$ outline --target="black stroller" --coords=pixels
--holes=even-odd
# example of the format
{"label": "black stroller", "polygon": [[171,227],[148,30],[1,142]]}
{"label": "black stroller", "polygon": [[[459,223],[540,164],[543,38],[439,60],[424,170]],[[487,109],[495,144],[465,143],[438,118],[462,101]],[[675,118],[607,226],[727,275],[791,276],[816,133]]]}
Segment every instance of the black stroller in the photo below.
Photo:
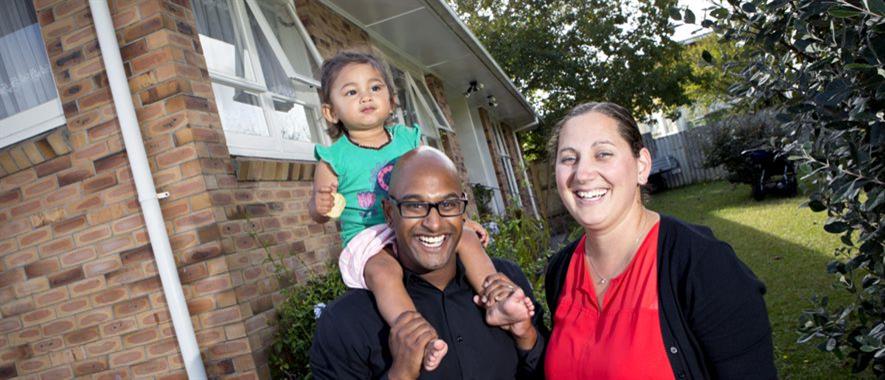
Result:
{"label": "black stroller", "polygon": [[742,152],[742,155],[748,159],[755,170],[752,185],[752,196],[755,200],[760,201],[764,199],[767,194],[771,194],[783,196],[796,196],[798,189],[798,184],[796,172],[794,164],[782,153],[777,153],[769,149],[761,148],[757,149],[753,149]]}

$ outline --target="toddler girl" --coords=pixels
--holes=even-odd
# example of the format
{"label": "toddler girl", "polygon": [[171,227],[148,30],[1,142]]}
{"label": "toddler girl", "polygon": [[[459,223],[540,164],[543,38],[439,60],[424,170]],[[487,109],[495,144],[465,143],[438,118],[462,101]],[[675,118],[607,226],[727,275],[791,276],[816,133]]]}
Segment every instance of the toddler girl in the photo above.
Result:
{"label": "toddler girl", "polygon": [[[318,160],[314,180],[314,189],[309,208],[311,217],[318,223],[328,222],[336,202],[335,197],[343,198],[345,207],[340,215],[342,240],[345,247],[338,261],[347,287],[368,289],[374,293],[382,317],[390,326],[403,312],[416,310],[403,285],[403,270],[386,246],[392,238],[392,231],[387,229],[381,207],[381,200],[387,197],[390,173],[397,158],[420,145],[420,128],[401,125],[386,126],[395,106],[395,97],[390,79],[381,62],[371,55],[359,53],[342,53],[324,62],[321,77],[322,114],[329,125],[329,134],[337,140],[329,147],[317,145],[314,153]],[[486,256],[478,235],[469,231],[462,235],[457,251],[471,286],[481,294],[484,279],[496,272],[491,260]],[[487,302],[487,320],[491,324],[505,325],[520,320],[533,313],[533,303],[518,289],[515,297],[508,297],[505,302]],[[425,352],[424,367],[427,371],[435,369],[447,351],[447,344],[437,338],[429,344]],[[476,223],[468,220],[466,224],[474,231],[486,232]]]}

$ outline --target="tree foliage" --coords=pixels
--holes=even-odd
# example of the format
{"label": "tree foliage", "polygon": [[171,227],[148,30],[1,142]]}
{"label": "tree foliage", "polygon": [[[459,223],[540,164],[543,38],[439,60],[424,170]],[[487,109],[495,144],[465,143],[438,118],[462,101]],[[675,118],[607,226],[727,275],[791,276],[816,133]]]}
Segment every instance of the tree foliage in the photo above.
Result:
{"label": "tree foliage", "polygon": [[837,276],[839,286],[854,295],[854,301],[846,305],[830,305],[824,297],[800,317],[800,342],[820,342],[819,348],[851,359],[855,371],[870,370],[880,378],[885,376],[885,258],[883,251],[885,211],[885,130],[885,2],[881,0],[778,0],[741,2],[730,0],[713,8],[704,23],[714,28],[723,41],[743,45],[752,50],[752,60],[741,69],[739,81],[730,90],[736,100],[750,109],[772,108],[778,111],[777,119],[793,132],[786,139],[795,159],[806,166],[813,189],[807,204],[812,210],[827,213],[829,217],[823,228],[827,232],[840,235],[843,244],[827,270]]}
{"label": "tree foliage", "polygon": [[683,59],[691,65],[694,80],[684,84],[685,94],[693,106],[708,109],[715,103],[723,103],[728,101],[728,89],[738,81],[740,71],[748,65],[752,50],[737,46],[734,41],[722,41],[714,34],[709,34],[687,45],[683,54]]}
{"label": "tree foliage", "polygon": [[691,68],[681,57],[682,46],[670,39],[673,28],[668,19],[668,12],[677,0],[641,0],[617,2],[602,0],[573,1],[562,0],[449,0],[465,22],[533,104],[537,105],[542,118],[542,126],[522,138],[524,152],[529,160],[543,157],[547,126],[551,125],[576,104],[588,101],[612,101],[631,109],[639,116],[657,110],[672,110],[688,101],[681,85],[691,78]]}

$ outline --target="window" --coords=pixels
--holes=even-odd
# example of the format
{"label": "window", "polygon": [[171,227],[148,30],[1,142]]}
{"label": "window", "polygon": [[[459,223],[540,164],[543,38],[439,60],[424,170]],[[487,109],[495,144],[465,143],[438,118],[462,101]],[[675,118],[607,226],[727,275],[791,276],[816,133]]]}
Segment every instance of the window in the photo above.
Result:
{"label": "window", "polygon": [[504,136],[499,123],[495,122],[492,129],[494,137],[495,148],[501,159],[501,163],[508,181],[512,198],[518,207],[522,207],[518,184],[512,164],[511,158],[506,147]]}
{"label": "window", "polygon": [[390,68],[392,73],[394,84],[397,88],[397,93],[400,109],[400,120],[407,125],[419,125],[422,131],[422,141],[428,145],[442,150],[438,129],[452,131],[452,130],[435,100],[431,95],[424,81],[415,81],[410,74],[392,66]]}
{"label": "window", "polygon": [[280,0],[197,0],[192,0],[198,30],[228,146],[232,154],[237,155],[292,159],[313,160],[313,143],[327,141],[321,129],[320,101],[316,91],[320,84],[313,76],[321,59],[296,14],[292,2]]}
{"label": "window", "polygon": [[65,120],[37,19],[31,0],[10,0],[0,2],[0,147],[4,147],[65,124]]}

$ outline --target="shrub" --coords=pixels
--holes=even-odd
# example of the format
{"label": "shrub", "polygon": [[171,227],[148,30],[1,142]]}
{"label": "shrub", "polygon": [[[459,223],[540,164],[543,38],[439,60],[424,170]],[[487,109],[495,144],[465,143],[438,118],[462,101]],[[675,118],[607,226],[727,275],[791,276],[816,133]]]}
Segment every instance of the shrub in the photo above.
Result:
{"label": "shrub", "polygon": [[752,184],[758,181],[757,171],[749,160],[742,153],[748,150],[761,148],[779,152],[784,149],[782,138],[787,134],[768,112],[751,115],[745,115],[731,116],[712,123],[709,129],[711,136],[710,145],[706,147],[704,167],[713,168],[722,165],[729,174],[727,178],[731,183],[741,183]]}
{"label": "shrub", "polygon": [[477,183],[471,185],[478,211],[480,215],[489,215],[492,213],[489,207],[493,197],[494,193],[492,188],[484,185]]}
{"label": "shrub", "polygon": [[885,232],[885,115],[885,15],[885,0],[738,1],[728,0],[728,5],[710,7],[711,19],[704,19],[701,25],[713,28],[725,40],[745,45],[751,50],[752,58],[740,73],[738,83],[730,89],[735,100],[750,109],[776,108],[778,120],[794,132],[786,139],[794,156],[809,172],[813,191],[807,204],[814,211],[827,212],[829,218],[822,228],[827,232],[840,235],[843,243],[836,253],[838,258],[826,268],[838,278],[837,286],[853,294],[853,301],[844,305],[829,305],[824,297],[800,317],[800,342],[820,342],[820,349],[852,359],[854,371],[870,371],[878,377],[885,377],[885,250],[882,243]]}

